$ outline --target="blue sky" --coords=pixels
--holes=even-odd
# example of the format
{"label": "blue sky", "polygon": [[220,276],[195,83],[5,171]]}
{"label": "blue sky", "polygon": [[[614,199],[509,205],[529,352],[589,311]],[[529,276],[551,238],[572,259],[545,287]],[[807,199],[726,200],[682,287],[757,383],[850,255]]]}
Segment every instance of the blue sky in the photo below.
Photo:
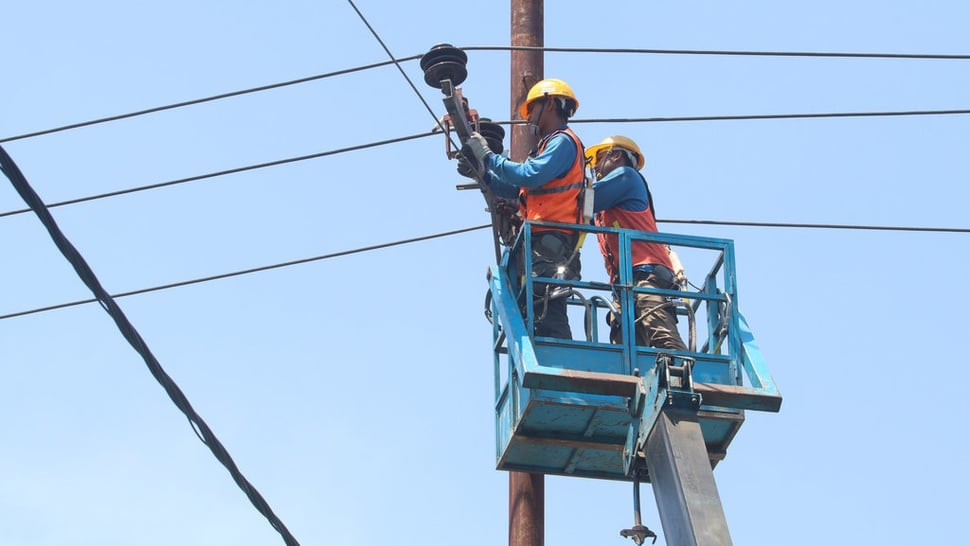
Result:
{"label": "blue sky", "polygon": [[[481,312],[492,248],[488,231],[476,232],[121,299],[119,304],[245,473],[302,544],[505,544],[508,477],[495,469],[490,329]],[[710,226],[667,223],[663,231],[735,239],[740,303],[785,399],[781,414],[751,413],[715,474],[735,545],[945,543],[960,538],[968,479],[962,429],[968,415],[959,386],[967,360],[958,349],[969,299],[961,287],[970,258],[967,234]],[[0,320],[0,542],[9,546],[169,544],[282,545],[282,541],[202,444],[101,308],[92,304]],[[479,225],[488,221],[478,193],[454,191],[459,180],[438,136],[52,209],[60,225],[112,294]],[[347,2],[73,2],[37,0],[4,7],[4,84],[0,91],[0,138],[385,61],[387,56]],[[936,116],[574,125],[588,146],[615,132],[634,137],[648,157],[645,171],[663,219],[967,227],[970,116]],[[388,67],[2,144],[47,203],[426,132],[433,121],[396,68]],[[577,119],[970,109],[970,61],[547,53],[544,75],[569,81],[581,101]],[[970,7],[957,0],[822,2],[546,2],[545,43],[551,47],[969,54]],[[508,44],[510,11],[506,3],[355,1],[397,57],[419,55],[441,41],[463,46]],[[0,315],[91,297],[33,215],[0,217],[0,239],[5,259]],[[629,484],[551,477],[546,479],[546,544],[561,546],[627,543],[617,532],[633,524]],[[509,119],[508,53],[471,51],[464,91],[478,111],[495,119]],[[402,64],[439,116],[440,93],[423,85],[417,61]],[[585,278],[603,278],[596,247],[588,243],[583,254]],[[0,212],[25,207],[11,186],[0,183]],[[649,488],[644,487],[644,523],[660,530]]]}

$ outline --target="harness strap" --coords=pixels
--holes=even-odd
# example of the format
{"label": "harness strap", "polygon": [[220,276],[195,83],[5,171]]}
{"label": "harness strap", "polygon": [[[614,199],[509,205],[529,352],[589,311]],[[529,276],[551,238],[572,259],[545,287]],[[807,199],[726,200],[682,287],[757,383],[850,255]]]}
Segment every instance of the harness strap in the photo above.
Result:
{"label": "harness strap", "polygon": [[576,189],[580,189],[584,187],[584,181],[571,184],[547,188],[546,187],[542,187],[534,189],[530,189],[528,192],[529,195],[542,195],[555,193],[559,193]]}

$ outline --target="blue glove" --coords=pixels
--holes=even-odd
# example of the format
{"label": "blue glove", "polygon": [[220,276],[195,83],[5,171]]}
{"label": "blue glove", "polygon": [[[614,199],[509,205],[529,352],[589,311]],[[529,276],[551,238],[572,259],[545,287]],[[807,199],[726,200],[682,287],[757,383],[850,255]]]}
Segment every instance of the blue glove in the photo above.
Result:
{"label": "blue glove", "polygon": [[492,153],[485,138],[477,132],[473,132],[465,143],[466,147],[477,160],[484,165],[485,158]]}

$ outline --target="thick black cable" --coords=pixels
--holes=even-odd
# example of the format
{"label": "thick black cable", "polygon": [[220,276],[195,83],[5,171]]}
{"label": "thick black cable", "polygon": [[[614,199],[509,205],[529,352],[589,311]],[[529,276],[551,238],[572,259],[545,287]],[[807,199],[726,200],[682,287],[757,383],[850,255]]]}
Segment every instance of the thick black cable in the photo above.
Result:
{"label": "thick black cable", "polygon": [[419,59],[422,55],[415,55],[391,61],[386,61],[302,78],[288,81],[220,94],[128,113],[75,123],[59,127],[28,133],[0,139],[0,143],[3,143],[45,135],[88,126],[140,116],[153,113],[244,95],[308,82],[370,69],[389,65],[395,62],[401,62]]}
{"label": "thick black cable", "polygon": [[[489,228],[490,224],[468,227],[435,234],[422,236],[348,250],[301,259],[209,276],[125,292],[112,295],[113,298],[119,298],[196,284],[292,266],[365,252],[450,236],[482,229]],[[85,299],[41,308],[0,315],[0,320],[86,304],[99,301],[95,299]]]}
{"label": "thick black cable", "polygon": [[153,376],[162,386],[173,402],[185,415],[196,433],[228,471],[256,508],[282,536],[287,546],[300,546],[297,541],[282,522],[273,512],[262,496],[240,471],[225,448],[205,422],[192,407],[182,391],[164,370],[143,339],[114,300],[102,286],[93,271],[73,244],[67,239],[46,207],[7,152],[0,145],[0,168],[26,203],[31,207],[49,233],[55,244],[112,319],[129,344],[141,355]]}
{"label": "thick black cable", "polygon": [[[231,272],[114,294],[112,298],[119,298],[212,281],[333,258],[438,238],[489,228],[490,224],[476,226],[349,250]],[[819,224],[708,220],[658,219],[658,224],[727,225],[745,227],[764,227],[863,230],[914,232],[960,233],[970,233],[970,228],[902,226],[833,224]],[[0,315],[0,320],[7,319],[92,303],[97,299],[85,299]]]}
{"label": "thick black cable", "polygon": [[[89,196],[51,203],[46,206],[51,208],[85,202],[132,193],[170,186],[269,167],[354,151],[431,136],[437,132],[431,131],[406,136],[336,149],[307,155],[234,168],[215,172],[120,190]],[[0,218],[26,213],[32,210],[29,208],[0,212]]]}
{"label": "thick black cable", "polygon": [[736,56],[816,57],[833,58],[903,59],[938,60],[970,60],[970,55],[958,54],[928,54],[882,53],[835,52],[794,52],[772,51],[716,50],[651,49],[645,48],[594,48],[572,47],[516,46],[465,46],[460,49],[467,51],[531,51],[581,53],[657,54],[664,55]]}

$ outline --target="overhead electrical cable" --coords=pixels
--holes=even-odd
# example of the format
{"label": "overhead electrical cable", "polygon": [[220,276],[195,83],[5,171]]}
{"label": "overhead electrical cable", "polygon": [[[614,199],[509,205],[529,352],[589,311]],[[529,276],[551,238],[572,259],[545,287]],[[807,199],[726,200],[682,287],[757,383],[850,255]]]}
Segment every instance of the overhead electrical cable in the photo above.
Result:
{"label": "overhead electrical cable", "polygon": [[[556,53],[595,53],[718,56],[757,56],[891,59],[938,60],[970,60],[970,55],[956,54],[871,53],[847,52],[748,51],[629,48],[538,47],[530,46],[477,46],[473,45],[460,48],[467,51],[492,51],[537,50]],[[149,114],[249,94],[305,83],[394,64],[400,69],[400,63],[420,59],[424,54],[416,54],[366,65],[260,86],[210,96],[71,124],[8,137],[0,138],[0,143],[15,141]]]}
{"label": "overhead electrical cable", "polygon": [[[384,61],[377,63],[360,66],[283,82],[256,87],[177,103],[96,119],[0,139],[0,143],[4,143],[24,139],[110,122],[193,105],[289,86],[300,84],[332,77],[389,65],[394,61]],[[398,59],[397,62],[419,59],[421,54]]]}
{"label": "overhead electrical cable", "polygon": [[808,223],[773,222],[733,221],[716,220],[657,219],[657,223],[686,224],[709,225],[725,225],[747,227],[770,227],[816,229],[829,229],[879,231],[922,232],[951,233],[970,233],[970,228],[903,226],[880,225],[838,224]]}
{"label": "overhead electrical cable", "polygon": [[[683,116],[634,117],[616,118],[571,118],[568,123],[575,124],[612,123],[645,123],[690,122],[734,121],[755,120],[802,119],[827,118],[873,117],[941,116],[946,115],[963,115],[970,114],[970,109],[948,109],[944,110],[914,110],[892,111],[858,112],[789,113],[777,114],[758,114]],[[510,126],[526,124],[526,120],[492,120],[492,123]]]}
{"label": "overhead electrical cable", "polygon": [[[762,120],[864,117],[925,116],[960,115],[970,114],[970,109],[952,109],[948,110],[923,110],[868,112],[795,113],[787,114],[761,114],[718,116],[679,116],[663,117],[570,119],[570,123],[578,124],[587,123],[651,123]],[[342,148],[301,156],[234,168],[220,171],[78,198],[51,203],[46,206],[51,208],[69,205],[201,180],[253,170],[296,162],[432,136],[439,132],[435,130],[431,131]],[[32,209],[26,208],[0,212],[0,218],[27,213]],[[500,120],[492,122],[501,125],[515,125],[527,122],[519,120]]]}
{"label": "overhead electrical cable", "polygon": [[[313,262],[418,242],[422,241],[451,236],[491,227],[487,224],[443,232],[430,235],[421,236],[348,250],[274,264],[246,269],[233,272],[214,275],[115,294],[111,297],[119,298],[218,280]],[[96,299],[86,299],[3,315],[0,315],[0,320],[44,312],[96,302]]]}
{"label": "overhead electrical cable", "polygon": [[711,50],[660,49],[638,48],[604,48],[570,47],[526,46],[464,46],[460,49],[467,51],[532,51],[574,53],[608,53],[631,54],[722,56],[806,57],[839,58],[896,59],[937,60],[970,60],[970,55],[962,54],[927,54],[893,53],[835,52],[795,52],[775,51]]}
{"label": "overhead electrical cable", "polygon": [[417,87],[400,65],[401,59],[396,59],[388,47],[357,7],[352,0],[348,0],[348,2],[361,20],[381,46],[391,60],[397,67],[399,71],[426,109],[433,120],[438,123],[438,117],[420,92]]}
{"label": "overhead electrical cable", "polygon": [[195,433],[223,465],[254,506],[281,535],[288,546],[299,546],[298,542],[275,514],[262,496],[240,471],[228,452],[199,414],[195,411],[179,387],[164,370],[143,339],[113,298],[104,288],[81,254],[66,237],[46,207],[7,152],[0,146],[0,168],[26,203],[31,207],[47,230],[55,244],[112,319],[129,344],[141,355],[152,374],[161,385],[179,410],[186,416]]}
{"label": "overhead electrical cable", "polygon": [[[353,151],[412,140],[434,135],[436,131],[421,133],[326,151],[307,155],[239,167],[220,171],[141,186],[47,204],[47,208],[52,208],[154,189],[207,179],[232,174],[328,156]],[[0,218],[26,213],[32,210],[29,208],[0,212]]]}
{"label": "overhead electrical cable", "polygon": [[[239,276],[355,254],[460,234],[490,228],[490,223],[460,229],[369,246],[306,258],[188,280],[114,294],[112,298],[120,298]],[[658,223],[706,225],[724,225],[746,227],[760,227],[862,230],[912,232],[959,233],[970,233],[970,228],[838,224],[824,224],[707,220],[657,219]],[[96,302],[96,299],[85,299],[0,315],[0,320],[7,319],[72,307]]]}
{"label": "overhead electrical cable", "polygon": [[946,110],[920,110],[898,111],[860,112],[797,113],[793,114],[759,114],[737,115],[705,116],[648,117],[612,118],[595,118],[570,120],[570,123],[630,123],[722,121],[757,120],[799,119],[826,118],[869,117],[935,116],[948,115],[963,115],[970,114],[970,109],[948,109]]}

